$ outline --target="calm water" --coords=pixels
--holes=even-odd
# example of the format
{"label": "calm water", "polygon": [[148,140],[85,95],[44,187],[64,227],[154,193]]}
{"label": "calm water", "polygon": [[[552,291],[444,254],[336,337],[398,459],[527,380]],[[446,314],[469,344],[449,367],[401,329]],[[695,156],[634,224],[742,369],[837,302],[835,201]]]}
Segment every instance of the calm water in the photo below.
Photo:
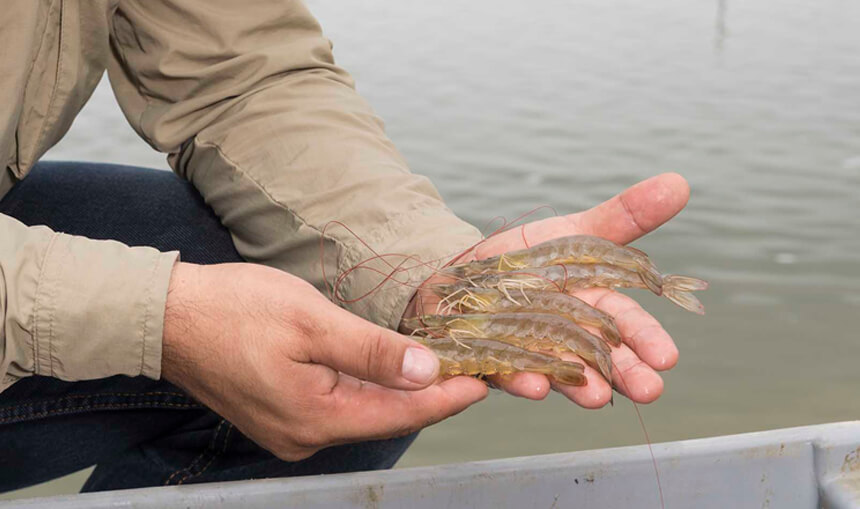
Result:
{"label": "calm water", "polygon": [[[641,179],[668,170],[681,172],[692,184],[692,198],[686,212],[638,244],[667,270],[709,278],[713,288],[702,296],[709,315],[700,318],[646,295],[637,293],[674,336],[681,350],[681,364],[666,376],[666,395],[642,411],[654,442],[860,418],[860,345],[855,318],[860,310],[860,29],[860,3],[851,0],[763,1],[595,1],[494,2],[489,0],[417,2],[315,0],[309,3],[334,42],[337,60],[355,75],[360,92],[371,101],[415,171],[431,176],[455,212],[479,227],[498,214],[511,218],[543,204],[564,213],[590,207]],[[425,432],[401,463],[401,467],[642,443],[642,432],[628,401],[596,412],[583,410],[554,395],[540,403],[495,394],[482,404]],[[162,156],[152,152],[126,126],[104,82],[68,136],[48,157],[97,160],[166,167]]]}

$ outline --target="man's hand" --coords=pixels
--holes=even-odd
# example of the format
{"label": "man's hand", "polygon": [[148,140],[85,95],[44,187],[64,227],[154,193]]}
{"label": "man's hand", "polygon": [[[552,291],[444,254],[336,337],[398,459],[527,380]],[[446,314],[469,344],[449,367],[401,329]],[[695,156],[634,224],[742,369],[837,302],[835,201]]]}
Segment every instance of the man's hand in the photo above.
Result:
{"label": "man's hand", "polygon": [[424,347],[398,333],[376,326],[332,304],[311,285],[282,271],[254,264],[233,264],[202,266],[180,263],[175,266],[170,284],[164,325],[162,375],[225,418],[255,442],[284,460],[300,460],[323,448],[337,444],[405,435],[457,413],[486,396],[487,390],[482,382],[463,376],[437,383],[438,359]]}
{"label": "man's hand", "polygon": [[[595,235],[625,244],[650,232],[677,214],[686,204],[689,197],[689,186],[679,174],[662,174],[639,183],[594,208],[579,213],[536,221],[489,238],[467,256],[457,260],[457,264],[492,257],[508,251],[517,250],[556,238],[578,234]],[[619,348],[613,348],[612,359],[615,366],[612,385],[636,402],[645,403],[654,401],[662,393],[663,381],[656,371],[668,370],[676,364],[679,353],[671,338],[658,322],[632,299],[620,293],[605,289],[595,288],[575,293],[577,297],[614,316],[625,343]],[[555,387],[571,400],[586,408],[600,408],[611,400],[611,388],[595,370],[585,366],[589,384],[583,387],[560,385]],[[545,376],[531,373],[522,373],[511,376],[490,378],[494,384],[512,394],[532,399],[543,399],[548,393],[551,384]],[[423,290],[407,312],[434,313],[435,301]]]}

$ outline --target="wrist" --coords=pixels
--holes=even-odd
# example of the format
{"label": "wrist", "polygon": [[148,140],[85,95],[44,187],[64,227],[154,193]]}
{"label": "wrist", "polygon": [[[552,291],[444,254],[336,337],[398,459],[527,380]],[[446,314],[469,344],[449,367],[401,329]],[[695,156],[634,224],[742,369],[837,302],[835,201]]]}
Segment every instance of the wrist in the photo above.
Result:
{"label": "wrist", "polygon": [[196,287],[199,281],[201,265],[179,262],[174,265],[169,284],[165,308],[162,344],[162,378],[178,385],[182,386],[183,375],[190,364],[189,345],[193,343],[192,310],[196,306],[195,301]]}

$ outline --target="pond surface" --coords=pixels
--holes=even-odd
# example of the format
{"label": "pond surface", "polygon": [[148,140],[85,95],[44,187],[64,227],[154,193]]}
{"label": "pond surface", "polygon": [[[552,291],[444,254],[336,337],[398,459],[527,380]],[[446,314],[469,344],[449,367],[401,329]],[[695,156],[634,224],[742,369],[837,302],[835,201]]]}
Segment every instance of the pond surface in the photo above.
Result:
{"label": "pond surface", "polygon": [[[700,318],[642,293],[637,294],[673,335],[682,353],[679,365],[667,375],[665,396],[641,410],[653,442],[860,418],[860,338],[857,333],[860,287],[860,3],[848,0],[724,1],[652,0],[508,2],[473,0],[339,2],[315,0],[309,3],[335,45],[335,58],[355,76],[359,91],[373,104],[414,171],[429,175],[457,214],[480,227],[499,214],[511,218],[545,204],[564,214],[590,207],[642,179],[664,171],[678,171],[690,181],[693,194],[688,208],[669,224],[636,244],[667,270],[704,277],[713,287],[701,296],[709,314]],[[555,395],[540,403],[495,394],[480,405],[424,432],[399,465],[412,466],[643,443],[643,434],[629,402],[617,398],[615,407],[586,411]],[[58,159],[91,159],[166,168],[165,160],[136,138],[114,104],[104,82],[69,134],[47,157]]]}

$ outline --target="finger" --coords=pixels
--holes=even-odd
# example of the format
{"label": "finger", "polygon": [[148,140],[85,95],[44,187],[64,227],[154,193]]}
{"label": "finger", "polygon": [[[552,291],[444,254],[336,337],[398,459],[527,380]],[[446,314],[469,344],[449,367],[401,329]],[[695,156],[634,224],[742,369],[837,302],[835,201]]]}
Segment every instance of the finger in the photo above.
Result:
{"label": "finger", "polygon": [[327,323],[313,323],[308,347],[311,361],[361,379],[395,389],[417,390],[426,387],[439,376],[439,361],[435,354],[424,346],[398,333],[376,325],[346,311],[338,309]]}
{"label": "finger", "polygon": [[663,380],[656,372],[643,361],[625,344],[612,351],[613,367],[613,384],[618,391],[637,403],[649,403],[655,401],[663,392]]}
{"label": "finger", "polygon": [[638,183],[603,203],[588,210],[568,217],[577,226],[580,233],[595,235],[623,244],[630,242],[655,229],[670,219],[683,209],[689,198],[689,185],[681,175],[674,173],[666,173],[648,179]]}
{"label": "finger", "polygon": [[576,296],[597,308],[613,316],[623,340],[636,354],[652,368],[658,370],[669,370],[677,364],[679,352],[671,337],[663,328],[657,320],[643,309],[635,300],[623,294],[606,289],[596,288],[577,292]]}
{"label": "finger", "polygon": [[325,418],[325,422],[320,423],[321,430],[318,439],[326,443],[352,442],[358,440],[379,439],[405,435],[454,415],[486,397],[488,391],[485,383],[470,377],[453,377],[418,391],[399,391],[371,383],[358,384],[352,383],[338,383],[332,392],[331,418]]}
{"label": "finger", "polygon": [[519,373],[512,375],[487,377],[492,383],[509,394],[535,400],[544,399],[552,387],[569,399],[582,407],[591,409],[604,407],[611,399],[612,391],[609,385],[597,371],[584,364],[581,358],[571,353],[562,353],[557,357],[573,362],[577,362],[585,366],[584,373],[589,383],[584,386],[574,386],[556,383],[549,380],[546,376],[535,373]]}
{"label": "finger", "polygon": [[[596,409],[604,407],[612,399],[612,388],[600,373],[586,364],[584,372],[588,380],[588,384],[584,386],[573,386],[553,382],[553,388],[578,405],[588,409]],[[576,362],[585,363],[578,357],[569,353],[564,353],[559,355],[562,359]]]}
{"label": "finger", "polygon": [[536,373],[522,372],[503,376],[496,375],[487,377],[490,382],[496,387],[510,394],[515,396],[533,400],[542,400],[548,395],[551,387],[550,383],[546,376]]}

